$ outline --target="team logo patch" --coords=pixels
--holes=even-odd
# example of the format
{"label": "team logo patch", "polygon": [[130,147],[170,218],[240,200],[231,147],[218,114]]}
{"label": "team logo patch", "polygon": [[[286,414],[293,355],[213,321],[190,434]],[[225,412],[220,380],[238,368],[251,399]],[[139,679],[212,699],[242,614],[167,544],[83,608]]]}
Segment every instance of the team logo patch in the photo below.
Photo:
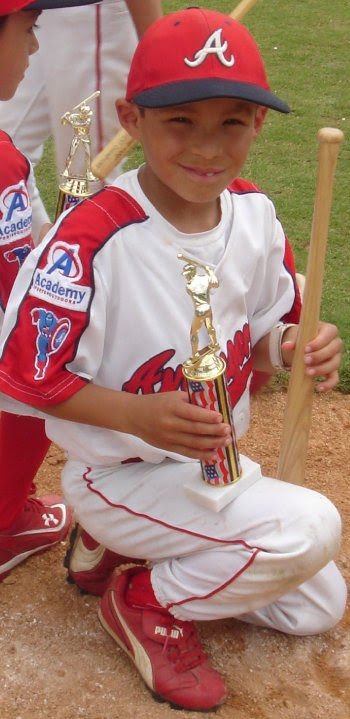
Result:
{"label": "team logo patch", "polygon": [[37,331],[36,347],[37,351],[34,363],[36,371],[33,379],[40,380],[44,379],[49,362],[50,356],[56,353],[62,346],[70,331],[71,323],[68,318],[64,318],[58,319],[55,314],[43,308],[34,308],[31,312],[32,324],[37,325]]}
{"label": "team logo patch", "polygon": [[5,259],[8,263],[12,263],[17,262],[20,267],[30,252],[32,248],[29,244],[24,244],[26,245],[20,246],[14,247],[14,248],[3,253]]}
{"label": "team logo patch", "polygon": [[32,212],[31,205],[26,187],[23,180],[17,184],[8,187],[0,194],[0,242],[9,243],[19,239],[24,238],[31,234],[32,222]]}
{"label": "team logo patch", "polygon": [[228,57],[224,57],[228,47],[228,42],[221,39],[222,28],[219,28],[211,34],[202,48],[195,52],[193,59],[184,58],[184,63],[190,67],[196,67],[203,63],[207,56],[215,54],[219,62],[226,67],[230,67],[234,65],[235,60],[232,54]]}
{"label": "team logo patch", "polygon": [[30,294],[39,298],[44,299],[60,307],[67,307],[70,309],[83,312],[87,310],[91,294],[91,287],[77,284],[83,274],[83,270],[79,254],[80,245],[70,245],[67,243],[60,241],[55,243],[50,247],[46,266],[43,269],[39,268],[35,270],[30,290]]}

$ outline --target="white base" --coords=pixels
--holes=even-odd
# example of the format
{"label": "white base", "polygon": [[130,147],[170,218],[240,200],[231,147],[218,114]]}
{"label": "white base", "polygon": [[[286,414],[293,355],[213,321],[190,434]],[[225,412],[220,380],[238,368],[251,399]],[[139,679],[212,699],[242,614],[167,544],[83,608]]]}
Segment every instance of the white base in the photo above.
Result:
{"label": "white base", "polygon": [[194,476],[184,484],[184,488],[188,495],[195,501],[214,512],[218,512],[251,486],[262,477],[260,465],[259,465],[243,455],[239,455],[242,469],[241,477],[232,484],[224,486],[213,486],[198,478],[198,476]]}

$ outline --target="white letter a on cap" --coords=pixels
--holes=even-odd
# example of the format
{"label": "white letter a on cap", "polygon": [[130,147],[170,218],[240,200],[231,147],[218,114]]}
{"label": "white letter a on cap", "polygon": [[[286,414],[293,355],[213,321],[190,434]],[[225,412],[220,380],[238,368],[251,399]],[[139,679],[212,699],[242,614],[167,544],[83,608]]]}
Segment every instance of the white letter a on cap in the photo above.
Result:
{"label": "white letter a on cap", "polygon": [[222,42],[221,38],[222,28],[217,29],[219,30],[214,31],[208,39],[203,47],[194,54],[194,59],[192,60],[184,57],[184,61],[188,66],[193,67],[200,65],[205,60],[207,55],[212,54],[216,54],[219,61],[224,65],[228,67],[232,66],[235,60],[233,55],[228,59],[225,58],[224,54],[227,49],[228,45],[227,41]]}

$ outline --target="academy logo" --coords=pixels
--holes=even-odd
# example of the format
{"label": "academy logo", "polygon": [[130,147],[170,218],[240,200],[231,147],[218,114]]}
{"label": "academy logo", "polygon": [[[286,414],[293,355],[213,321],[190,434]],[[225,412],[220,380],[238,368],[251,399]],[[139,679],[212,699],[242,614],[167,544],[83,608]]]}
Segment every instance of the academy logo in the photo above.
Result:
{"label": "academy logo", "polygon": [[16,185],[9,186],[0,194],[0,241],[6,244],[18,239],[24,238],[31,234],[32,222],[32,211],[27,189],[23,180]]}
{"label": "academy logo", "polygon": [[49,248],[48,260],[44,269],[36,269],[33,278],[30,294],[61,307],[67,307],[72,310],[84,312],[88,309],[88,306],[91,295],[91,287],[76,284],[83,274],[83,270],[79,254],[80,245],[70,245],[64,242],[56,242]]}
{"label": "academy logo", "polygon": [[80,280],[83,274],[83,269],[79,255],[80,245],[71,245],[62,241],[59,242],[55,242],[50,248],[48,256],[48,262],[45,269],[48,275],[51,275],[57,272],[59,274],[70,279],[72,282],[76,282]]}
{"label": "academy logo", "polygon": [[36,354],[34,363],[36,371],[33,379],[40,380],[44,379],[49,362],[50,356],[54,354],[59,350],[66,339],[70,331],[71,323],[68,318],[64,318],[58,319],[56,315],[50,311],[48,311],[44,308],[34,308],[31,312],[32,324],[37,325]]}
{"label": "academy logo", "polygon": [[234,57],[231,53],[230,57],[225,57],[225,53],[228,48],[228,42],[221,39],[222,28],[219,28],[210,35],[203,47],[198,50],[194,55],[192,60],[188,58],[184,58],[184,63],[190,67],[196,67],[204,62],[208,55],[213,55],[214,53],[221,64],[227,67],[233,66],[235,61]]}

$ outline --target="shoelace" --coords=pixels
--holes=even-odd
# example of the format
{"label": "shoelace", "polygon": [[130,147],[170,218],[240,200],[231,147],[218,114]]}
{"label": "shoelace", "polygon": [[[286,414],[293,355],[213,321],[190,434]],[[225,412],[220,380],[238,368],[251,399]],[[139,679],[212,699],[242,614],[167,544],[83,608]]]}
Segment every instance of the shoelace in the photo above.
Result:
{"label": "shoelace", "polygon": [[23,511],[26,512],[40,513],[40,514],[48,508],[37,498],[31,497],[29,497],[26,502],[26,503],[23,508]]}
{"label": "shoelace", "polygon": [[184,627],[184,636],[179,639],[176,644],[173,643],[169,644],[169,634],[166,638],[162,652],[166,652],[169,659],[174,665],[175,671],[179,673],[190,670],[203,663],[207,658],[207,654],[203,653],[197,633],[193,626],[191,628],[181,623],[181,626]]}

